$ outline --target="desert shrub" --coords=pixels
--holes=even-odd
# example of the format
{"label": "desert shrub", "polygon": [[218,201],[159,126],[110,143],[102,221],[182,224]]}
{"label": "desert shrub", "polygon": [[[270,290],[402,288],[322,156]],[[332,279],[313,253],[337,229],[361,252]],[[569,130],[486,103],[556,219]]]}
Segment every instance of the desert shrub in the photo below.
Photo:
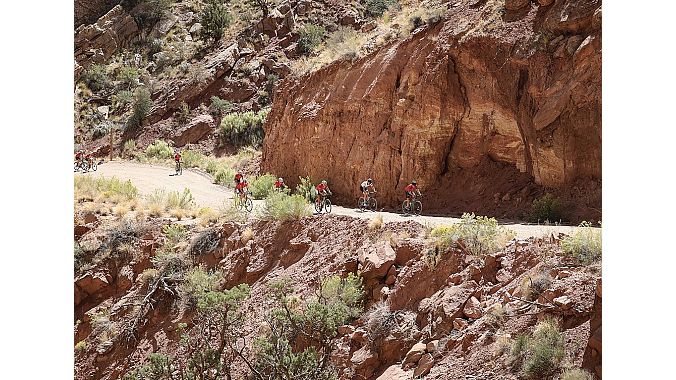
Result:
{"label": "desert shrub", "polygon": [[377,347],[382,340],[388,336],[395,330],[397,325],[396,312],[391,311],[387,302],[381,301],[372,306],[370,310],[364,316],[366,330],[369,341],[370,347]]}
{"label": "desert shrub", "polygon": [[148,358],[148,363],[132,370],[124,375],[123,380],[132,380],[171,379],[172,375],[171,358],[163,354],[155,353],[151,353]]}
{"label": "desert shrub", "polygon": [[195,236],[192,240],[189,247],[189,251],[191,254],[198,255],[211,252],[215,250],[218,246],[220,241],[220,234],[217,229],[213,228],[209,228],[204,230]]}
{"label": "desert shrub", "polygon": [[107,135],[109,131],[110,126],[106,123],[100,123],[93,127],[91,131],[92,137],[92,139],[98,139]]}
{"label": "desert shrub", "polygon": [[139,28],[144,29],[148,28],[152,26],[166,15],[174,2],[174,0],[126,0],[130,9],[139,4],[139,7],[134,15],[134,18]]}
{"label": "desert shrub", "polygon": [[130,104],[134,101],[134,95],[132,91],[127,90],[123,90],[112,96],[112,109],[115,111],[119,111],[124,109]]}
{"label": "desert shrub", "polygon": [[210,108],[213,113],[221,117],[229,112],[232,108],[232,103],[226,100],[224,100],[216,96],[211,96],[211,104]]}
{"label": "desert shrub", "polygon": [[366,0],[365,6],[366,12],[369,16],[374,17],[379,17],[383,15],[383,13],[391,7],[399,5],[397,0]]}
{"label": "desert shrub", "polygon": [[75,272],[79,272],[78,271],[85,263],[85,252],[77,241],[75,241],[74,244],[74,268]]}
{"label": "desert shrub", "polygon": [[169,210],[174,209],[190,210],[195,207],[195,202],[190,190],[189,188],[184,188],[183,192],[175,191],[169,192],[167,196],[167,207]]}
{"label": "desert shrub", "polygon": [[564,356],[564,344],[563,337],[558,328],[557,323],[550,319],[538,323],[531,335],[520,335],[515,341],[511,350],[510,360],[515,368],[520,368],[526,377],[531,378],[542,378],[549,375],[557,371]]}
{"label": "desert shrub", "polygon": [[260,176],[251,181],[249,185],[249,188],[254,199],[263,199],[267,197],[273,190],[274,184],[277,178],[271,174],[267,173]]}
{"label": "desert shrub", "polygon": [[203,25],[199,36],[205,40],[213,39],[215,42],[222,38],[224,29],[230,24],[232,17],[223,2],[218,0],[208,0],[207,4],[200,13],[200,23]]}
{"label": "desert shrub", "polygon": [[190,120],[190,109],[188,105],[184,100],[180,105],[178,110],[174,113],[174,119],[179,126],[182,125],[187,124]]}
{"label": "desert shrub", "polygon": [[[302,303],[288,282],[283,280],[272,285],[273,299],[278,306],[272,310],[267,319],[269,333],[255,340],[254,345],[257,349],[255,364],[256,370],[266,378],[275,373],[289,373],[289,378],[308,379],[307,373],[312,373],[312,379],[335,379],[335,373],[328,360],[334,347],[333,339],[337,333],[337,327],[358,316],[361,310],[361,300],[363,293],[360,278],[350,273],[346,278],[332,276],[323,280],[314,297]],[[301,342],[306,342],[304,350],[291,350]]]}
{"label": "desert shrub", "polygon": [[569,369],[564,371],[559,380],[594,380],[594,376],[585,370],[577,368]]}
{"label": "desert shrub", "polygon": [[121,250],[120,248],[126,245],[132,245],[138,241],[148,228],[144,224],[134,220],[125,218],[120,221],[106,230],[106,235],[104,247],[114,252],[127,253],[131,253],[126,250]]}
{"label": "desert shrub", "polygon": [[298,31],[299,37],[297,44],[299,49],[302,54],[308,54],[312,52],[323,40],[326,34],[326,30],[323,26],[319,25],[308,24],[304,24]]}
{"label": "desert shrub", "polygon": [[173,157],[173,148],[166,141],[162,140],[155,140],[155,142],[151,144],[146,148],[145,152],[148,157],[152,157],[162,159],[167,159]]}
{"label": "desert shrub", "polygon": [[127,156],[132,156],[133,154],[136,150],[136,145],[135,140],[131,139],[130,140],[126,140],[123,145],[123,153]]}
{"label": "desert shrub", "polygon": [[106,69],[103,65],[93,64],[82,74],[81,79],[87,86],[91,91],[95,93],[100,91],[106,88],[109,83],[109,79],[106,73]]}
{"label": "desert shrub", "polygon": [[378,230],[382,228],[383,224],[383,218],[382,214],[379,213],[373,218],[369,220],[368,227],[370,231]]}
{"label": "desert shrub", "polygon": [[231,113],[224,116],[221,121],[220,128],[221,141],[227,141],[236,146],[250,145],[256,147],[262,143],[264,136],[264,131],[262,127],[268,112],[268,108],[257,112],[249,111],[241,113]]}
{"label": "desert shrub", "polygon": [[128,89],[135,87],[139,82],[139,71],[136,67],[124,66],[119,69],[116,79],[124,86]]}
{"label": "desert shrub", "polygon": [[305,198],[299,195],[288,195],[284,193],[273,192],[265,200],[261,213],[261,218],[267,220],[297,220],[312,214],[309,204]]}
{"label": "desert shrub", "polygon": [[147,43],[148,56],[151,57],[155,54],[160,52],[163,50],[163,46],[164,44],[162,39],[156,38],[151,38]]}
{"label": "desert shrub", "polygon": [[85,351],[88,347],[88,345],[86,341],[82,340],[83,341],[79,341],[75,346],[75,350],[78,351]]}
{"label": "desert shrub", "polygon": [[330,34],[325,43],[326,48],[323,54],[327,55],[325,60],[330,61],[341,59],[353,60],[357,58],[360,50],[365,41],[365,35],[349,27],[341,26],[337,30]]}
{"label": "desert shrub", "polygon": [[480,257],[494,252],[503,247],[511,239],[515,236],[514,232],[502,226],[499,226],[496,219],[483,216],[475,216],[475,213],[469,214],[463,214],[460,222],[450,226],[443,226],[434,228],[431,232],[432,237],[436,238],[436,244],[440,249],[444,249],[461,245],[469,254]]}
{"label": "desert shrub", "polygon": [[181,159],[183,164],[185,168],[196,167],[201,167],[203,163],[206,158],[207,157],[198,151],[192,150],[184,150],[181,154]]}
{"label": "desert shrub", "polygon": [[548,193],[543,196],[534,200],[532,204],[530,215],[530,220],[533,222],[555,222],[561,219],[562,206],[560,200],[549,193]]}
{"label": "desert shrub", "polygon": [[315,187],[312,182],[311,178],[309,176],[304,178],[299,176],[300,183],[296,186],[295,193],[303,197],[309,202],[313,202],[316,196],[316,191]]}
{"label": "desert shrub", "polygon": [[138,198],[138,189],[129,180],[122,181],[115,177],[108,178],[85,176],[79,176],[74,178],[75,194],[76,200],[86,200],[101,199],[115,202],[130,201]]}
{"label": "desert shrub", "polygon": [[197,306],[198,302],[204,299],[206,293],[212,291],[216,290],[220,282],[223,278],[222,274],[218,272],[209,273],[200,265],[189,270],[184,277],[184,281],[179,287],[179,295],[185,307],[192,308]]}
{"label": "desert shrub", "polygon": [[168,240],[167,244],[171,245],[171,246],[175,245],[181,241],[186,237],[187,233],[185,226],[178,224],[167,224],[163,225],[162,229]]}
{"label": "desert shrub", "polygon": [[572,235],[564,238],[561,243],[562,248],[564,253],[572,256],[582,263],[587,265],[598,261],[601,259],[602,249],[602,238],[601,229],[593,228],[591,223],[587,222],[582,222]]}
{"label": "desert shrub", "polygon": [[131,128],[135,128],[141,126],[143,121],[148,115],[150,111],[152,106],[152,102],[149,90],[144,87],[140,87],[135,90],[134,96],[134,103],[132,109],[132,114],[128,120],[127,125]]}
{"label": "desert shrub", "polygon": [[221,167],[216,173],[214,177],[214,182],[223,186],[230,187],[234,186],[233,180],[235,173],[233,169]]}
{"label": "desert shrub", "polygon": [[551,285],[552,281],[551,277],[548,273],[544,272],[540,272],[532,276],[526,276],[522,281],[520,287],[520,291],[523,297],[529,300],[534,300]]}
{"label": "desert shrub", "polygon": [[242,233],[240,239],[243,244],[247,244],[246,243],[254,238],[254,233],[251,227],[247,227]]}
{"label": "desert shrub", "polygon": [[274,6],[274,1],[276,0],[245,0],[245,4],[254,9],[259,9],[262,13],[263,17],[267,17],[269,13],[269,8],[273,6]]}

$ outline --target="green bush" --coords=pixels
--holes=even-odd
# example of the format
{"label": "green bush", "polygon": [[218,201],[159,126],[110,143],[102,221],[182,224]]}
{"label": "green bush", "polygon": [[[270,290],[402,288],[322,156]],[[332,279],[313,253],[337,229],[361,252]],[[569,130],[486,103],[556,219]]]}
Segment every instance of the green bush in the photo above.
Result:
{"label": "green bush", "polygon": [[174,121],[180,126],[187,124],[190,120],[190,109],[188,105],[184,100],[180,105],[178,110],[174,113]]}
{"label": "green bush", "polygon": [[114,111],[119,111],[126,108],[130,104],[134,101],[134,92],[127,90],[123,90],[112,96],[112,107]]}
{"label": "green bush", "polygon": [[551,194],[548,193],[543,196],[534,200],[532,204],[530,218],[532,222],[556,222],[560,220],[562,207],[560,200]]}
{"label": "green bush", "polygon": [[222,38],[224,29],[230,24],[232,17],[223,2],[218,0],[209,0],[206,6],[200,13],[200,23],[203,25],[199,35],[205,40],[213,39],[215,42]]}
{"label": "green bush", "polygon": [[394,6],[398,6],[398,0],[367,0],[365,5],[367,14],[372,17],[378,17],[382,16],[385,11]]}
{"label": "green bush", "polygon": [[267,173],[263,175],[256,178],[250,182],[249,187],[252,195],[254,199],[263,199],[267,197],[272,191],[273,193],[274,184],[277,178],[271,174]]}
{"label": "green bush", "polygon": [[232,188],[234,185],[234,181],[233,183],[235,172],[233,169],[223,167],[218,169],[214,177],[214,182],[223,186]]}
{"label": "green bush", "polygon": [[200,302],[204,302],[205,298],[209,292],[216,290],[220,282],[223,278],[221,274],[217,272],[213,273],[208,273],[203,267],[200,266],[191,268],[186,274],[183,282],[179,287],[179,295],[186,307],[191,308],[197,306]]}
{"label": "green bush", "polygon": [[232,108],[232,103],[226,100],[224,100],[216,96],[211,96],[211,104],[210,108],[213,113],[221,117],[229,112]]}
{"label": "green bush", "polygon": [[122,380],[131,380],[172,379],[171,357],[157,353],[151,353],[149,356],[149,363],[139,367],[125,374]]}
{"label": "green bush", "polygon": [[[350,274],[345,278],[335,275],[323,280],[315,296],[306,302],[301,301],[295,294],[289,282],[285,280],[272,284],[273,299],[279,306],[272,310],[268,322],[270,326],[270,333],[255,340],[254,345],[257,349],[255,364],[256,370],[266,378],[273,378],[275,373],[284,373],[294,379],[309,379],[305,374],[312,373],[312,379],[328,380],[337,378],[329,360],[330,355],[335,345],[334,341],[339,326],[358,316],[362,309],[361,302],[363,291],[360,277]],[[302,350],[292,350],[291,347],[297,347],[302,341],[307,348]]]}
{"label": "green bush", "polygon": [[261,218],[267,220],[297,220],[303,217],[311,215],[310,205],[304,197],[299,195],[288,195],[284,193],[273,192],[265,200],[263,208],[261,211]]}
{"label": "green bush", "polygon": [[600,260],[602,253],[602,236],[601,229],[593,228],[590,222],[582,222],[573,234],[564,238],[561,243],[562,249],[565,254],[571,255],[584,264],[591,264]]}
{"label": "green bush", "polygon": [[495,252],[501,248],[510,240],[515,236],[514,232],[502,226],[499,226],[496,219],[483,216],[477,216],[473,213],[469,214],[463,214],[459,223],[449,226],[442,226],[434,228],[431,232],[431,236],[436,238],[436,244],[438,248],[443,249],[450,247],[454,247],[461,244],[469,254],[480,257]]}
{"label": "green bush", "polygon": [[133,112],[128,121],[128,126],[133,128],[141,126],[144,119],[146,118],[150,111],[152,106],[152,101],[148,89],[144,87],[139,87],[135,92],[133,108]]}
{"label": "green bush", "polygon": [[227,141],[236,146],[250,145],[256,147],[262,143],[264,136],[264,132],[262,126],[265,121],[269,109],[265,109],[256,113],[249,111],[241,113],[231,113],[224,116],[221,121],[220,128],[221,141]]}
{"label": "green bush", "polygon": [[82,80],[92,92],[98,92],[104,89],[108,86],[109,82],[105,67],[102,65],[97,64],[93,64],[84,72],[81,78]]}
{"label": "green bush", "polygon": [[109,178],[86,176],[76,176],[74,179],[75,194],[76,200],[93,200],[100,196],[105,200],[116,201],[129,201],[138,198],[138,189],[129,180],[122,181],[115,177]]}
{"label": "green bush", "polygon": [[297,45],[299,49],[302,54],[309,54],[321,43],[324,38],[326,34],[326,29],[322,26],[315,25],[311,24],[305,24],[298,30],[299,36],[298,40]]}
{"label": "green bush", "polygon": [[162,159],[167,159],[173,157],[173,148],[166,141],[162,140],[155,140],[155,142],[147,147],[145,152],[147,156]]}
{"label": "green bush", "polygon": [[170,10],[171,6],[174,2],[174,0],[129,0],[125,1],[129,4],[129,9],[133,8],[137,5],[139,5],[136,13],[134,14],[134,18],[139,28],[144,29],[148,28],[152,26],[166,15]]}
{"label": "green bush", "polygon": [[312,182],[311,178],[309,176],[304,178],[299,176],[300,183],[296,187],[295,193],[305,198],[309,202],[314,202],[317,194],[315,187]]}
{"label": "green bush", "polygon": [[187,235],[187,231],[184,225],[177,224],[167,224],[163,225],[162,229],[164,233],[167,237],[167,244],[173,246],[177,244],[183,240]]}
{"label": "green bush", "polygon": [[185,168],[197,167],[201,167],[206,159],[206,156],[198,151],[190,150],[184,150],[181,154],[181,159]]}
{"label": "green bush", "polygon": [[125,66],[119,69],[116,79],[121,82],[121,84],[129,89],[135,87],[139,82],[139,70],[134,67]]}
{"label": "green bush", "polygon": [[167,198],[167,207],[170,209],[184,209],[188,210],[194,208],[194,199],[191,192],[188,188],[184,188],[183,192],[173,191],[168,193]]}

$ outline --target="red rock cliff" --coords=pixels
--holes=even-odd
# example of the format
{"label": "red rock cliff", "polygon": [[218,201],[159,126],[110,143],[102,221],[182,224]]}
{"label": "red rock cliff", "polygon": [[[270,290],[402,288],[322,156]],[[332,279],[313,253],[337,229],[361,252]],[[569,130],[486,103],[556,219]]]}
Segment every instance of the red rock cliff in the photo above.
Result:
{"label": "red rock cliff", "polygon": [[582,206],[581,216],[600,210],[601,147],[601,1],[558,0],[546,6],[534,2],[517,11],[505,10],[503,1],[490,1],[450,8],[440,23],[416,31],[405,40],[389,44],[355,62],[337,62],[303,77],[287,80],[278,92],[264,128],[266,133],[261,169],[295,180],[299,176],[310,175],[313,180],[328,178],[338,201],[351,205],[357,197],[359,182],[370,176],[376,180],[381,204],[396,207],[407,181],[416,178],[424,193],[431,195],[427,208],[449,211],[499,211],[498,215],[522,212],[533,198],[549,187],[574,199],[573,187],[579,192],[581,186],[591,190],[593,200]]}

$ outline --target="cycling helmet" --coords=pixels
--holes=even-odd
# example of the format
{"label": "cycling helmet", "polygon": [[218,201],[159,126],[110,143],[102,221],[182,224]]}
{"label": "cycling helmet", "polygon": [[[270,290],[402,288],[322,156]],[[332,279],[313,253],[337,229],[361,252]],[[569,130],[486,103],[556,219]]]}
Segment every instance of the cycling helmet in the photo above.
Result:
{"label": "cycling helmet", "polygon": [[279,177],[278,180],[279,182],[283,182],[283,178]]}
{"label": "cycling helmet", "polygon": [[413,180],[411,183],[414,185],[418,184],[417,183],[416,180]]}
{"label": "cycling helmet", "polygon": [[327,181],[326,180],[322,180],[322,182],[320,183],[327,184]]}
{"label": "cycling helmet", "polygon": [[369,183],[373,183],[373,179],[370,178],[366,181]]}

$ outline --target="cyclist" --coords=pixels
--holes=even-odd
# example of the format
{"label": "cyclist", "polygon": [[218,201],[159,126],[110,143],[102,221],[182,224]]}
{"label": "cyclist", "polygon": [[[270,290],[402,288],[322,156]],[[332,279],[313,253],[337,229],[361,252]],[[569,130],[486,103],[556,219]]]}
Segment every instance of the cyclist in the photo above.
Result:
{"label": "cyclist", "polygon": [[406,186],[404,190],[405,190],[406,200],[410,201],[416,197],[421,195],[419,189],[418,189],[416,180],[412,180],[411,183]]}
{"label": "cyclist", "polygon": [[246,193],[246,189],[248,186],[248,182],[245,177],[240,177],[239,181],[235,187],[235,192],[239,197],[242,201]]}
{"label": "cyclist", "polygon": [[75,161],[79,163],[80,162],[81,162],[84,157],[85,153],[84,149],[81,149],[77,151],[75,155]]}
{"label": "cyclist", "polygon": [[284,182],[283,178],[279,177],[277,181],[274,184],[274,186],[275,190],[281,192],[285,190],[286,186]]}
{"label": "cyclist", "polygon": [[89,168],[91,168],[93,163],[93,159],[92,154],[91,152],[85,152],[84,155],[84,159],[88,164]]}
{"label": "cyclist", "polygon": [[373,192],[374,193],[376,192],[373,179],[369,178],[367,180],[363,181],[360,185],[360,190],[362,194],[361,198],[365,203],[368,197],[369,190]]}
{"label": "cyclist", "polygon": [[179,151],[174,151],[174,159],[177,164],[181,159],[182,156],[181,155]]}
{"label": "cyclist", "polygon": [[320,201],[320,197],[323,198],[327,196],[332,194],[327,184],[327,180],[322,180],[320,184],[318,184],[315,188],[317,191],[317,196],[315,202],[319,202]]}
{"label": "cyclist", "polygon": [[243,178],[243,174],[242,174],[241,170],[238,170],[234,177],[234,183],[237,185],[241,182]]}

